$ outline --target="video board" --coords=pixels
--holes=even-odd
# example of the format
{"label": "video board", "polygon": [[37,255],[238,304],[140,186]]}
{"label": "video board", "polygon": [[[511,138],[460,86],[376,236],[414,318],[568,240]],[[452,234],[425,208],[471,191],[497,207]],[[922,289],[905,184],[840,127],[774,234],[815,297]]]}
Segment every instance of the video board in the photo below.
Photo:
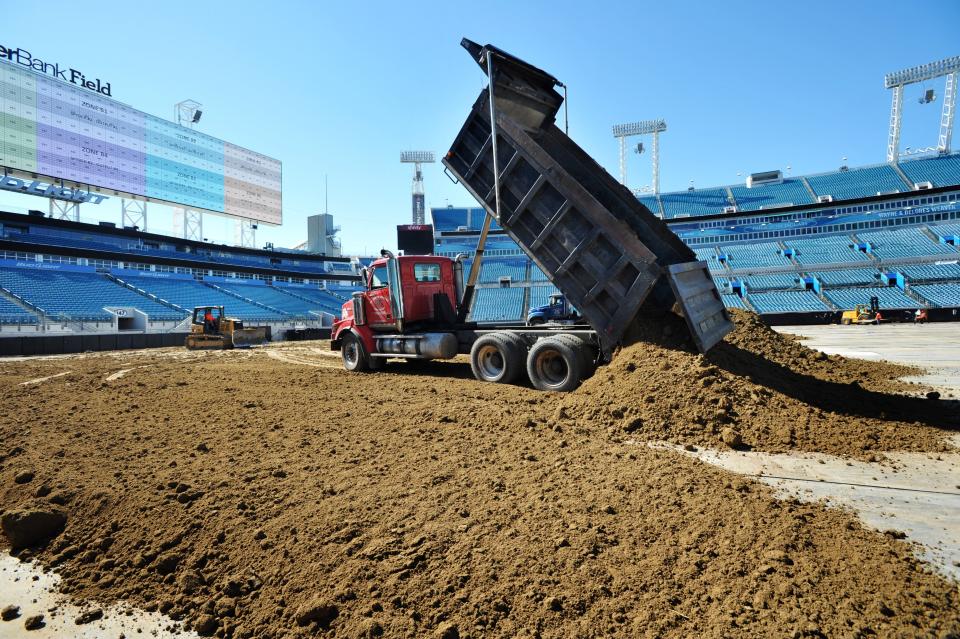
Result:
{"label": "video board", "polygon": [[269,157],[142,112],[97,93],[39,73],[12,62],[0,61],[0,166],[183,206],[279,225],[282,221],[281,194],[281,162]]}

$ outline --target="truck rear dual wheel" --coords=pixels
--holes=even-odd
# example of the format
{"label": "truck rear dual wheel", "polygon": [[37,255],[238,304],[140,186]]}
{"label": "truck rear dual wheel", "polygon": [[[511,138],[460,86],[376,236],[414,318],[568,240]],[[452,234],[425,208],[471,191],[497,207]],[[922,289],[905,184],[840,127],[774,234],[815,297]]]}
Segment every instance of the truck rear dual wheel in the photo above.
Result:
{"label": "truck rear dual wheel", "polygon": [[519,337],[505,332],[497,332],[481,336],[472,346],[470,357],[471,368],[475,378],[481,381],[497,383],[510,383],[516,380],[524,369],[524,346]]}
{"label": "truck rear dual wheel", "polygon": [[[563,392],[574,390],[587,373],[585,361],[587,346],[578,338],[569,339],[573,336],[554,336],[538,340],[528,352],[526,365],[528,375],[534,387],[539,390]],[[576,346],[572,339],[577,340],[582,345]]]}

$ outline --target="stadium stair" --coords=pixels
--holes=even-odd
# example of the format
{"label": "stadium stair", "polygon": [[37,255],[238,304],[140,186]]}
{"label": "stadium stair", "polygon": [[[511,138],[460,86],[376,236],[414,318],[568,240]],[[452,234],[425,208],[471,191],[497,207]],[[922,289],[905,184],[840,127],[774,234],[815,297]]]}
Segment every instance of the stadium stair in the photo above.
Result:
{"label": "stadium stair", "polygon": [[185,309],[175,304],[160,298],[155,295],[137,287],[117,277],[110,273],[103,273],[107,279],[118,285],[128,289],[170,309],[186,314],[190,314],[193,309]]}
{"label": "stadium stair", "polygon": [[[868,251],[864,252],[859,250],[857,247],[855,250],[862,253],[868,257],[872,261],[877,262],[881,260],[873,253]],[[851,239],[855,246],[860,244],[861,240],[859,238],[856,234],[850,233],[849,238]]]}
{"label": "stadium stair", "polygon": [[42,312],[2,287],[0,287],[0,323],[4,323],[5,319],[14,320],[19,323],[36,323],[39,317],[43,317]]}
{"label": "stadium stair", "polygon": [[803,185],[807,190],[815,203],[818,199],[818,196],[809,183],[805,177],[801,177],[800,180]]}
{"label": "stadium stair", "polygon": [[913,189],[913,184],[908,177],[903,171],[900,167],[898,163],[894,162],[890,164],[890,165],[898,175],[911,192]]}

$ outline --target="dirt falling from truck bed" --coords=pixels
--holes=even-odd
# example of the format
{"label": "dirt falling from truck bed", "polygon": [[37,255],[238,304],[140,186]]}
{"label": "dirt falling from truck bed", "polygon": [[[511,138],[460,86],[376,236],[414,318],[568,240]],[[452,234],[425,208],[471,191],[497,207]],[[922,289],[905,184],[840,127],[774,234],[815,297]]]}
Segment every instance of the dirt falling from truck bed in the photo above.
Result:
{"label": "dirt falling from truck bed", "polygon": [[681,319],[673,315],[650,323],[640,341],[617,352],[611,365],[602,368],[578,390],[562,399],[553,418],[574,422],[586,430],[606,429],[611,439],[659,439],[710,446],[722,445],[776,452],[799,450],[868,458],[883,450],[945,451],[944,435],[960,430],[960,423],[954,402],[941,402],[892,394],[920,390],[897,380],[916,371],[908,367],[884,362],[869,362],[825,355],[767,327],[752,313],[734,311],[735,330],[706,355],[696,354]]}
{"label": "dirt falling from truck bed", "polygon": [[[66,528],[49,546],[29,554],[61,573],[70,594],[99,601],[123,600],[164,613],[220,637],[502,637],[947,636],[960,631],[960,596],[956,587],[918,564],[905,540],[863,529],[849,513],[778,499],[761,485],[666,451],[658,451],[614,440],[646,437],[715,444],[714,426],[737,425],[749,445],[862,453],[859,436],[872,448],[939,450],[941,429],[865,417],[862,436],[831,427],[828,414],[853,423],[819,391],[835,388],[838,398],[895,387],[888,378],[904,370],[880,364],[865,372],[856,362],[819,358],[738,314],[739,330],[708,359],[674,348],[679,326],[657,337],[664,345],[634,345],[575,393],[561,396],[474,381],[465,361],[422,365],[393,363],[381,374],[347,375],[320,345],[280,345],[248,352],[188,353],[170,350],[0,363],[0,511],[57,510],[67,514]],[[798,379],[775,363],[795,369],[811,411],[825,414],[793,434],[789,445],[775,440],[777,405],[792,420],[805,405],[788,386]],[[767,348],[771,364],[741,371]],[[658,416],[677,425],[654,429]],[[861,390],[847,384],[856,374]]]}

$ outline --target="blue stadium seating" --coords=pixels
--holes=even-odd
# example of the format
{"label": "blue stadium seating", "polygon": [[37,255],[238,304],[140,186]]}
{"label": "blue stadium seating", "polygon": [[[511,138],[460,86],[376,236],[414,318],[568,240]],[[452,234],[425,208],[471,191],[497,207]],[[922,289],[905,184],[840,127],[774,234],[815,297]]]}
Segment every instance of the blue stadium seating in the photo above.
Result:
{"label": "blue stadium seating", "polygon": [[960,185],[960,154],[954,154],[942,157],[903,161],[899,163],[900,169],[915,183],[930,182],[936,187]]}
{"label": "blue stadium seating", "polygon": [[712,188],[666,194],[661,194],[660,199],[667,219],[674,218],[681,215],[695,216],[722,213],[724,208],[733,204],[729,202],[726,188]]}
{"label": "blue stadium seating", "polygon": [[549,279],[535,264],[531,264],[530,273],[530,277],[531,281],[536,282],[542,282],[549,281]]}
{"label": "blue stadium seating", "polygon": [[796,251],[795,258],[799,263],[808,265],[815,264],[843,263],[852,262],[869,262],[870,258],[863,252],[850,247],[854,242],[848,235],[834,235],[832,236],[820,236],[815,238],[799,239],[787,239],[784,243]]}
{"label": "blue stadium seating", "polygon": [[109,321],[114,317],[104,310],[104,306],[133,307],[147,314],[152,320],[178,320],[184,318],[184,313],[161,304],[120,285],[95,272],[41,270],[37,269],[5,268],[0,270],[0,286],[44,311],[47,316],[56,319],[91,321]]}
{"label": "blue stadium seating", "polygon": [[37,319],[36,315],[22,308],[13,302],[3,297],[0,297],[0,324],[37,324]]}
{"label": "blue stadium seating", "polygon": [[929,226],[930,230],[935,233],[938,237],[955,236],[960,236],[960,224],[937,224]]}
{"label": "blue stadium seating", "polygon": [[935,242],[919,228],[905,228],[903,229],[891,229],[858,233],[857,237],[862,241],[870,242],[872,246],[871,253],[882,259],[924,256],[934,254],[951,254],[958,255],[957,249],[951,246]]}
{"label": "blue stadium seating", "polygon": [[227,315],[243,320],[256,321],[279,321],[287,318],[286,314],[278,310],[266,309],[222,291],[217,290],[199,281],[186,279],[170,279],[121,275],[120,279],[182,308],[191,311],[196,306],[224,306]]}
{"label": "blue stadium seating", "polygon": [[521,287],[511,287],[507,288],[487,288],[477,289],[476,296],[471,313],[472,320],[479,323],[520,321],[525,319],[524,297],[525,289]]}
{"label": "blue stadium seating", "polygon": [[276,287],[276,290],[289,296],[293,296],[304,299],[315,308],[332,314],[339,317],[341,313],[343,303],[350,298],[352,291],[326,291],[317,289],[302,287]]}
{"label": "blue stadium seating", "polygon": [[[317,319],[310,311],[325,311],[339,316],[341,304],[332,299],[326,303],[321,303],[317,300],[311,301],[305,296],[301,297],[278,287],[263,285],[236,283],[218,283],[213,284],[226,291],[281,311],[292,316],[309,319]],[[228,306],[228,313],[232,312]]]}
{"label": "blue stadium seating", "polygon": [[900,289],[893,287],[865,287],[863,288],[841,288],[824,290],[824,295],[841,309],[851,309],[858,304],[869,304],[872,296],[878,297],[881,309],[893,309],[916,308],[921,304],[904,294]]}
{"label": "blue stadium seating", "polygon": [[790,260],[779,253],[781,249],[777,243],[771,242],[748,244],[730,244],[720,247],[720,253],[724,253],[730,256],[728,266],[733,269],[769,266],[786,266],[791,264]]}
{"label": "blue stadium seating", "polygon": [[928,284],[912,285],[910,289],[937,306],[946,307],[956,307],[960,306],[960,283],[938,283],[936,284]]}
{"label": "blue stadium seating", "polygon": [[893,270],[902,272],[909,280],[914,281],[949,279],[955,279],[960,280],[960,264],[953,262],[954,263],[936,264],[919,264],[900,266],[894,268]]}
{"label": "blue stadium seating", "polygon": [[658,198],[656,195],[652,195],[648,196],[642,196],[638,198],[641,204],[642,204],[654,214],[660,217],[661,213]]}
{"label": "blue stadium seating", "polygon": [[708,261],[708,263],[712,262],[716,262],[716,257],[717,255],[715,247],[709,247],[707,248],[693,248],[694,252],[698,260]]}
{"label": "blue stadium seating", "polygon": [[749,188],[745,186],[736,186],[731,188],[738,209],[742,211],[752,211],[773,208],[781,206],[808,204],[814,202],[812,196],[800,180],[787,178],[781,184],[770,184]]}
{"label": "blue stadium seating", "polygon": [[773,292],[749,293],[748,299],[752,306],[760,313],[804,312],[832,310],[812,291],[778,291]]}
{"label": "blue stadium seating", "polygon": [[801,283],[797,281],[801,277],[796,273],[778,273],[776,274],[764,274],[756,275],[752,274],[745,277],[747,285],[749,291],[760,290],[787,290],[791,289],[802,288]]}
{"label": "blue stadium seating", "polygon": [[831,195],[836,200],[874,196],[878,193],[887,193],[896,191],[903,192],[911,190],[891,165],[881,165],[873,167],[868,167],[841,172],[834,172],[826,174],[806,177],[807,182],[817,195]]}
{"label": "blue stadium seating", "polygon": [[746,309],[744,302],[740,296],[735,294],[722,294],[721,299],[725,307],[729,308],[733,308]]}
{"label": "blue stadium seating", "polygon": [[480,282],[490,283],[499,281],[501,277],[510,277],[512,281],[517,282],[526,280],[527,259],[508,259],[485,258],[481,265]]}
{"label": "blue stadium seating", "polygon": [[842,270],[813,272],[809,274],[820,280],[823,285],[832,286],[857,285],[873,285],[878,283],[880,276],[879,272],[873,269],[846,269]]}

